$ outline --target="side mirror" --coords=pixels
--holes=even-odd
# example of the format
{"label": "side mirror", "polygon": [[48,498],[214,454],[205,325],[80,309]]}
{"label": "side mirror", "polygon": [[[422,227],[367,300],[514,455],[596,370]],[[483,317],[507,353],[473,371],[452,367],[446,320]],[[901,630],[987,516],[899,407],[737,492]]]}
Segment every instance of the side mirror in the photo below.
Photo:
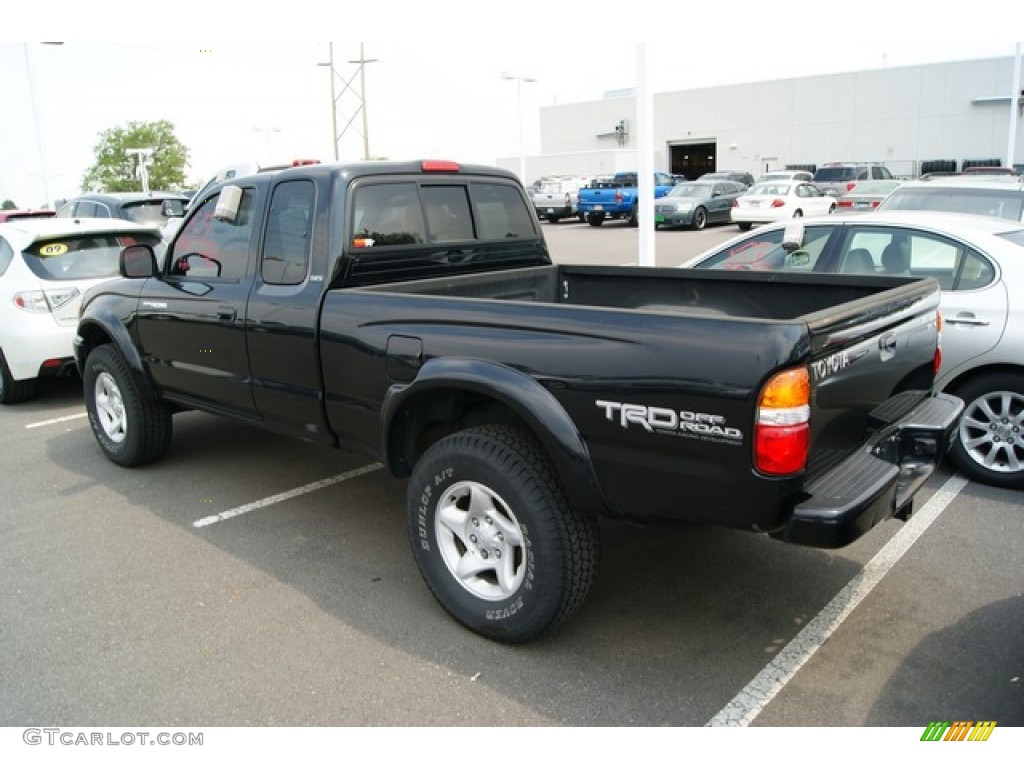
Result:
{"label": "side mirror", "polygon": [[150,245],[138,244],[123,248],[119,258],[119,270],[122,277],[129,278],[149,278],[157,273],[155,253]]}
{"label": "side mirror", "polygon": [[214,211],[214,218],[231,223],[235,223],[240,209],[243,191],[240,187],[233,185],[229,185],[222,188]]}
{"label": "side mirror", "polygon": [[804,241],[805,231],[803,223],[798,219],[787,224],[784,230],[782,244],[783,249],[788,253],[792,253],[802,247]]}

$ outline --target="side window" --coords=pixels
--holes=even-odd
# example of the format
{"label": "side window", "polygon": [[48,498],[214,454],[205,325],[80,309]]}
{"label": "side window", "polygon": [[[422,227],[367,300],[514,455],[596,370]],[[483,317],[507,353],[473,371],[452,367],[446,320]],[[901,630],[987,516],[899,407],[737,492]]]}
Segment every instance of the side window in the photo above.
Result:
{"label": "side window", "polygon": [[759,234],[715,255],[699,265],[700,268],[786,272],[813,272],[834,228],[826,225],[806,228],[803,247],[791,253],[782,248],[784,229],[778,229]]}
{"label": "side window", "polygon": [[307,179],[281,183],[273,190],[265,235],[261,268],[261,276],[266,283],[292,285],[301,283],[307,274],[311,249],[311,237],[315,192],[313,183]]}
{"label": "side window", "polygon": [[423,186],[421,190],[423,204],[426,217],[428,242],[447,242],[473,239],[473,229],[466,187],[462,185]]}
{"label": "side window", "polygon": [[252,227],[253,188],[246,188],[243,193],[236,221],[230,222],[215,218],[214,213],[220,194],[205,198],[200,208],[184,225],[173,245],[173,249],[168,255],[168,275],[207,280],[239,280],[246,275]]}
{"label": "side window", "polygon": [[840,265],[840,271],[846,273],[862,273],[935,278],[944,290],[952,289],[963,249],[954,242],[922,232],[891,229],[882,227],[872,228],[856,228],[848,239]]}
{"label": "side window", "polygon": [[975,290],[989,285],[995,277],[995,271],[991,264],[978,253],[972,250],[968,250],[965,255],[961,269],[955,283],[954,290]]}
{"label": "side window", "polygon": [[100,208],[97,203],[89,201],[80,201],[75,210],[75,216],[84,218],[109,217]]}
{"label": "side window", "polygon": [[6,240],[2,237],[0,237],[0,276],[4,275],[14,256],[14,250]]}
{"label": "side window", "polygon": [[412,183],[397,183],[393,184],[370,184],[358,187],[354,196],[353,219],[354,246],[358,248],[416,244],[426,242],[426,236],[423,215],[419,202],[416,185]]}

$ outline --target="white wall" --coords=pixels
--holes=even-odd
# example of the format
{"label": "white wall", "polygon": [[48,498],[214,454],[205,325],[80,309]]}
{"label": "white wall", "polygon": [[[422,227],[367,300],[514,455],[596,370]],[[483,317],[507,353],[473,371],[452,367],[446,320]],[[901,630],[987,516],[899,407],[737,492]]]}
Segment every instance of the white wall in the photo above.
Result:
{"label": "white wall", "polygon": [[[654,168],[668,170],[669,144],[717,141],[717,167],[758,173],[769,167],[851,160],[883,161],[898,175],[914,175],[921,160],[999,158],[1006,164],[1024,159],[1024,120],[1018,120],[1015,161],[1005,157],[1009,120],[1008,103],[972,105],[973,98],[1010,95],[1014,57],[998,58],[876,70],[656,94],[654,98]],[[635,126],[635,102],[630,96],[553,106],[540,109],[541,154],[527,158],[527,182],[549,173],[593,174],[635,169],[636,136],[631,135],[623,147],[611,135],[620,119]],[[501,158],[497,164],[518,171],[518,158]]]}

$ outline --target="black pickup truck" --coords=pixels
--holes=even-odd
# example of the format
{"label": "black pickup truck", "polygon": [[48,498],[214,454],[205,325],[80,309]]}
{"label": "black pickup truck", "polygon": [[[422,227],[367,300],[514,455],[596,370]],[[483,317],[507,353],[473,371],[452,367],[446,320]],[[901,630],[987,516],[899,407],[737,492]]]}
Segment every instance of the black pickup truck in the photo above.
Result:
{"label": "black pickup truck", "polygon": [[819,547],[844,546],[884,519],[909,513],[912,497],[942,459],[962,403],[931,391],[937,358],[939,286],[931,280],[553,264],[529,199],[514,176],[499,169],[426,161],[307,166],[231,180],[215,187],[190,211],[159,263],[149,246],[128,246],[121,255],[121,276],[85,295],[75,347],[91,427],[103,452],[118,465],[136,466],[159,458],[170,445],[173,412],[198,408],[381,461],[396,477],[408,477],[407,518],[414,559],[436,598],[458,621],[487,638],[524,643],[560,623],[583,603],[597,567],[599,517],[701,521]]}

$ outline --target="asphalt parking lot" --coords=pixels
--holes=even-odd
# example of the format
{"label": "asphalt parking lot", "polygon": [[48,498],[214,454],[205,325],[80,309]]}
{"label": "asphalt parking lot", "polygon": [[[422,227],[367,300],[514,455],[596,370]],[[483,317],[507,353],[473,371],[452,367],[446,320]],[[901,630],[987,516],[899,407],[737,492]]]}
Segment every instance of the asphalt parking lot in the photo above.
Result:
{"label": "asphalt parking lot", "polygon": [[[549,638],[520,648],[497,645],[461,629],[435,602],[416,571],[405,534],[403,484],[360,457],[318,448],[195,412],[176,415],[171,451],[157,464],[132,471],[104,459],[87,426],[78,381],[49,382],[34,401],[0,409],[4,445],[0,596],[5,609],[0,635],[0,723],[11,727],[153,723],[170,726],[691,726],[750,723],[755,726],[903,726],[923,729],[933,720],[995,720],[1001,726],[1024,726],[1024,496],[962,480],[945,467],[930,480],[909,523],[887,522],[848,548],[834,551],[809,550],[744,533],[694,526],[645,528],[603,524],[602,566],[588,602],[574,619]],[[543,225],[555,260],[622,264],[636,261],[637,231],[614,222],[599,228],[567,222]],[[738,232],[731,225],[698,232],[659,231],[655,238],[658,265],[673,265]]]}

